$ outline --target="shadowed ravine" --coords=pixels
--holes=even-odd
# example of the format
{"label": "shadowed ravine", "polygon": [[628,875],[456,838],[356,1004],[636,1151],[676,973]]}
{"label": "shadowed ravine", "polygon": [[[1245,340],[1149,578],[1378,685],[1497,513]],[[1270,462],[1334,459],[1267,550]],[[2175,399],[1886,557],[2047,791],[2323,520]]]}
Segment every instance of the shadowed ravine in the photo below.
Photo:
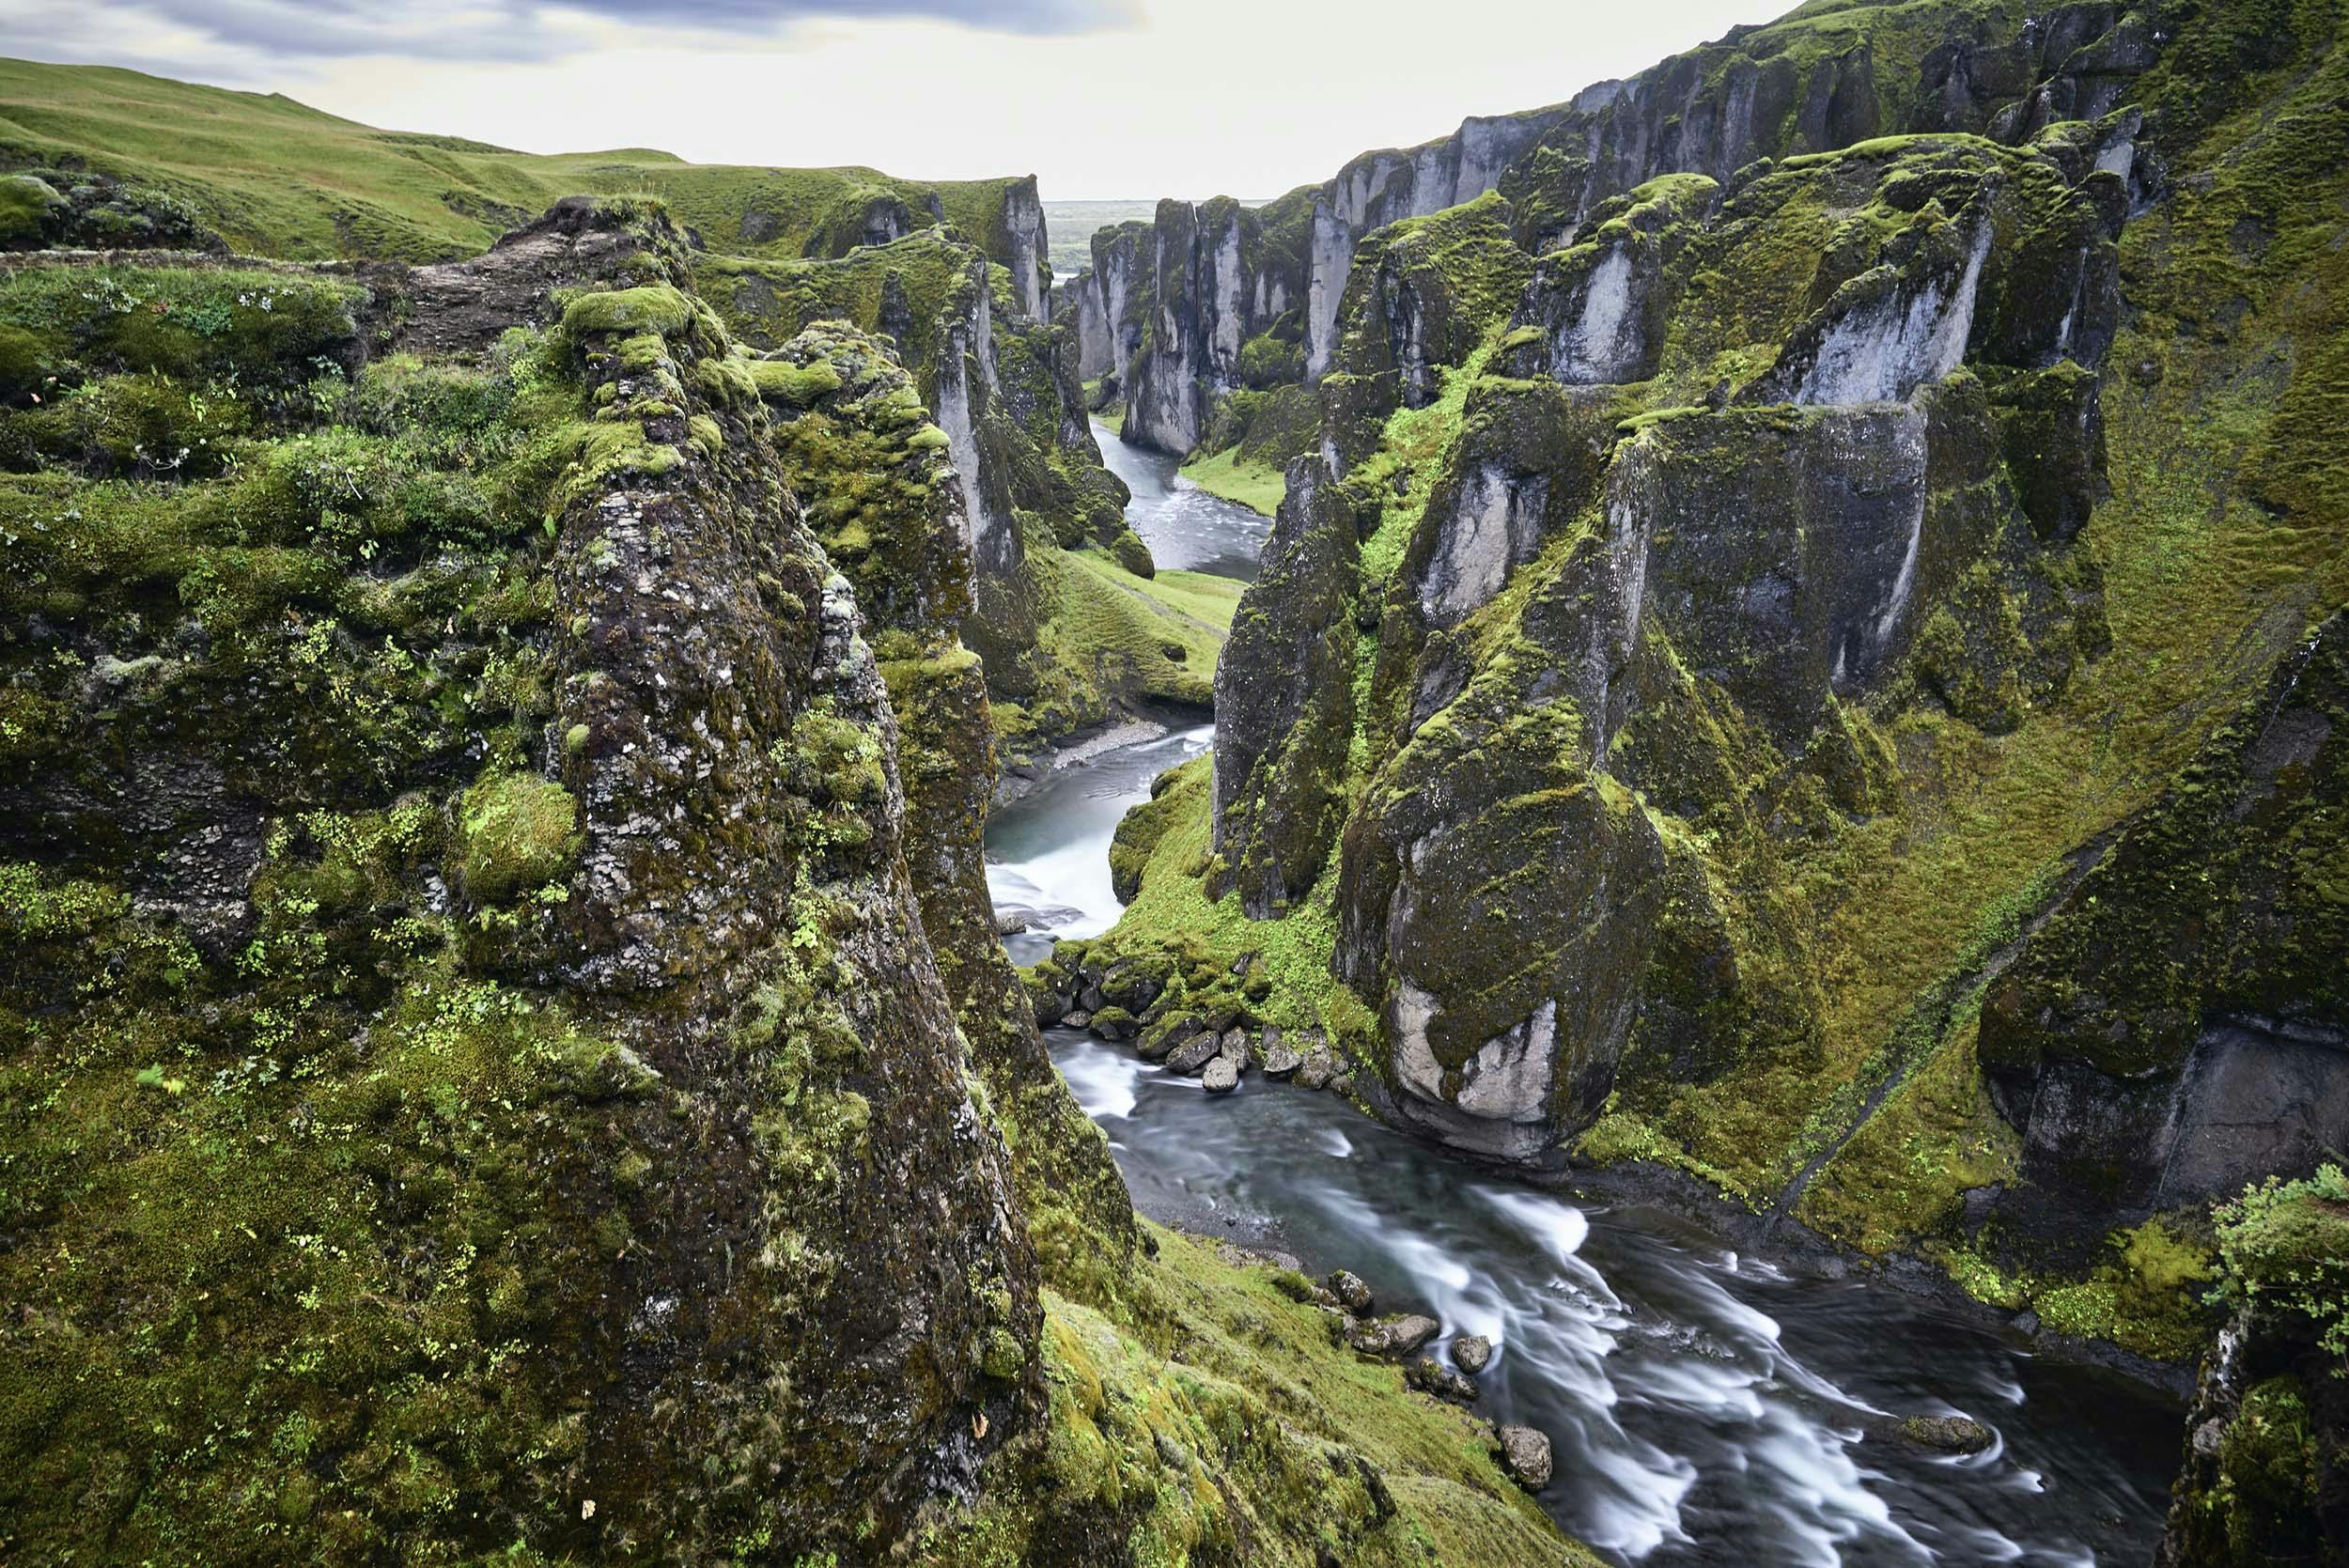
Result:
{"label": "shadowed ravine", "polygon": [[[1645,1206],[1604,1203],[1501,1180],[1377,1125],[1341,1099],[1252,1077],[1228,1097],[1074,1031],[1048,1031],[1053,1057],[1085,1110],[1108,1133],[1139,1210],[1166,1223],[1296,1253],[1312,1272],[1351,1268],[1377,1291],[1381,1310],[1422,1309],[1442,1321],[1443,1338],[1484,1333],[1501,1347],[1482,1384],[1480,1414],[1540,1426],[1558,1446],[1557,1476],[1539,1499],[1565,1530],[1622,1560],[1659,1564],[2130,1563],[2144,1560],[2158,1534],[2178,1410],[2158,1394],[2109,1374],[2041,1358],[2015,1342],[1888,1287],[1799,1276],[1734,1250],[1688,1219]],[[990,878],[1003,900],[1071,909],[1060,934],[1087,934],[1114,920],[1106,853],[1117,821],[1159,771],[1205,749],[1212,731],[1195,727],[1102,753],[996,813],[988,831]],[[1861,1435],[1870,1417],[1955,1412],[1987,1422],[1999,1436],[1986,1453],[1954,1458]],[[1185,486],[1150,491],[1129,473],[1134,528],[1167,560],[1221,503]],[[1050,950],[1043,935],[1009,939],[1023,961]],[[1140,456],[1105,440],[1122,468]]]}

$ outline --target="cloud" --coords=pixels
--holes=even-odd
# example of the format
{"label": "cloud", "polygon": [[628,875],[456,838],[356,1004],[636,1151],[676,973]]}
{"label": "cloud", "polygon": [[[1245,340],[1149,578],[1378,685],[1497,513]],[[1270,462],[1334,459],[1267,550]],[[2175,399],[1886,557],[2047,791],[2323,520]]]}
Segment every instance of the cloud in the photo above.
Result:
{"label": "cloud", "polygon": [[1043,37],[1093,33],[1130,26],[1138,20],[1134,0],[416,0],[388,7],[380,0],[133,0],[63,7],[39,0],[0,0],[0,17],[20,48],[36,39],[79,56],[152,57],[159,50],[99,46],[99,39],[155,40],[159,31],[210,50],[263,59],[398,58],[515,63],[557,59],[599,46],[614,23],[636,31],[770,38],[810,21],[934,21],[991,32]]}

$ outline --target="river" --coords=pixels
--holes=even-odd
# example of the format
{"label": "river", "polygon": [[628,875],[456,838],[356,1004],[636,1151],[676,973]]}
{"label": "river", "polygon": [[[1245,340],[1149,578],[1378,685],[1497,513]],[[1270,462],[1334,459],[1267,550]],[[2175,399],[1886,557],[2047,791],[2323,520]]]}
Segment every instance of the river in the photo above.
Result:
{"label": "river", "polygon": [[[1338,1098],[1252,1077],[1225,1097],[1074,1031],[1048,1031],[1048,1043],[1078,1099],[1108,1134],[1137,1206],[1152,1218],[1297,1253],[1315,1273],[1346,1266],[1369,1281],[1383,1311],[1419,1309],[1441,1321],[1444,1338],[1483,1333],[1499,1346],[1476,1409],[1542,1429],[1556,1445],[1555,1477],[1539,1499],[1563,1529],[1621,1562],[1652,1565],[2142,1564],[2151,1557],[2176,1460],[2182,1412],[2173,1401],[2113,1374],[2034,1354],[2031,1343],[1887,1286],[1818,1277],[1738,1252],[1697,1221],[1661,1209],[1520,1185],[1388,1130]],[[1115,920],[1105,857],[1117,820],[1159,770],[1206,747],[1212,731],[1201,725],[1120,747],[1056,774],[989,821],[989,875],[1001,896],[1059,911],[1056,931],[1087,936]],[[1160,562],[1245,576],[1266,525],[1100,431],[1105,455],[1136,493],[1129,516]],[[1984,1453],[1955,1458],[1862,1435],[1870,1416],[1952,1413],[1973,1416],[1998,1434]],[[1049,931],[1010,941],[1021,962],[1049,948]]]}

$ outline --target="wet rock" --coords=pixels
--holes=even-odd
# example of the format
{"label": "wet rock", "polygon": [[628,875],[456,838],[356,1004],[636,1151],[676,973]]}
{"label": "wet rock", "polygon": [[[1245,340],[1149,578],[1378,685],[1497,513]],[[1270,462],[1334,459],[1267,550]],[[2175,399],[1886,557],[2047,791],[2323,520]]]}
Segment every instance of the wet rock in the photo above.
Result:
{"label": "wet rock", "polygon": [[1473,1403],[1479,1396],[1478,1387],[1473,1379],[1427,1357],[1422,1357],[1408,1364],[1406,1373],[1407,1382],[1412,1387],[1436,1396],[1464,1405]]}
{"label": "wet rock", "polygon": [[1552,1475],[1553,1463],[1551,1445],[1548,1436],[1535,1429],[1521,1425],[1503,1425],[1499,1430],[1498,1439],[1502,1465],[1512,1478],[1530,1490],[1537,1490],[1548,1484]]}
{"label": "wet rock", "polygon": [[1066,1012],[1059,1021],[1066,1027],[1076,1030],[1084,1030],[1091,1026],[1092,1015],[1090,1011],[1081,1006]]}
{"label": "wet rock", "polygon": [[1305,1088],[1318,1090],[1326,1087],[1336,1074],[1337,1069],[1334,1055],[1324,1046],[1312,1049],[1295,1074],[1295,1081]]}
{"label": "wet rock", "polygon": [[1372,1291],[1365,1281],[1352,1272],[1341,1269],[1330,1275],[1327,1281],[1330,1291],[1346,1311],[1357,1315],[1365,1315],[1373,1312],[1375,1300]]}
{"label": "wet rock", "polygon": [[1162,1061],[1178,1046],[1203,1032],[1206,1027],[1205,1020],[1197,1014],[1166,1015],[1145,1026],[1139,1037],[1138,1052],[1144,1060]]}
{"label": "wet rock", "polygon": [[1192,1036],[1172,1048],[1165,1057],[1165,1064],[1171,1071],[1186,1074],[1196,1073],[1210,1061],[1218,1058],[1218,1039],[1212,1034],[1203,1032]]}
{"label": "wet rock", "polygon": [[1207,1063],[1202,1076],[1202,1085],[1209,1094],[1228,1094],[1237,1089],[1239,1078],[1238,1070],[1231,1059],[1220,1056]]}
{"label": "wet rock", "polygon": [[1872,1424],[1868,1429],[1871,1436],[1897,1439],[1923,1448],[1950,1453],[1968,1454],[1983,1452],[1995,1441],[1995,1433],[1983,1423],[1960,1414],[1934,1415],[1915,1415],[1897,1420],[1884,1420]]}
{"label": "wet rock", "polygon": [[1218,1049],[1220,1058],[1231,1064],[1236,1076],[1246,1071],[1254,1057],[1247,1032],[1236,1027],[1225,1032],[1221,1037]]}
{"label": "wet rock", "polygon": [[1494,1349],[1489,1338],[1479,1335],[1467,1335],[1455,1339],[1450,1348],[1452,1358],[1460,1369],[1470,1374],[1481,1374],[1489,1363]]}
{"label": "wet rock", "polygon": [[1261,1068],[1267,1078],[1286,1079],[1297,1073],[1303,1063],[1303,1058],[1293,1048],[1274,1039],[1274,1032],[1268,1030]]}
{"label": "wet rock", "polygon": [[1421,1313],[1394,1314],[1349,1326],[1346,1332],[1346,1342],[1362,1354],[1384,1357],[1401,1357],[1410,1355],[1435,1337],[1441,1327],[1437,1321]]}

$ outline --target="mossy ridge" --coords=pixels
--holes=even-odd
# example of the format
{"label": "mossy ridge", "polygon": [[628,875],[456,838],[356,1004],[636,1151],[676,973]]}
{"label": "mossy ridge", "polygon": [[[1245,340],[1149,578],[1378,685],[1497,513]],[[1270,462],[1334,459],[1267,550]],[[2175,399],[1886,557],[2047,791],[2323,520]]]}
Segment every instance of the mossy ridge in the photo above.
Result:
{"label": "mossy ridge", "polygon": [[1046,1356],[1053,1415],[1048,1436],[998,1462],[1008,1471],[972,1517],[939,1522],[917,1547],[922,1559],[996,1568],[1050,1558],[1111,1563],[1196,1564],[1238,1560],[1310,1565],[1335,1552],[1351,1563],[1594,1563],[1598,1560],[1562,1537],[1496,1466],[1486,1428],[1456,1408],[1406,1390],[1396,1368],[1353,1355],[1334,1335],[1327,1313],[1290,1294],[1297,1278],[1193,1237],[1150,1225],[1129,1300],[1107,1313],[1049,1296]]}
{"label": "mossy ridge", "polygon": [[[708,257],[700,272],[737,331],[754,343],[780,343],[810,322],[836,317],[879,335],[911,374],[915,403],[940,410],[942,386],[953,385],[970,414],[969,513],[1004,531],[973,583],[980,606],[968,635],[987,660],[990,691],[1021,745],[1050,739],[1143,697],[1198,702],[1214,661],[1209,648],[1194,682],[1164,670],[1147,634],[1096,625],[1106,613],[1062,592],[1072,567],[1066,552],[1098,548],[1112,551],[1128,575],[1146,577],[1155,566],[1124,520],[1125,489],[1099,464],[1065,330],[1017,319],[1011,276],[945,229],[937,229],[835,260],[776,264]],[[1169,627],[1159,644],[1200,652],[1180,627]],[[776,395],[815,399],[823,387],[786,388],[776,380]]]}
{"label": "mossy ridge", "polygon": [[[687,296],[660,287],[569,299],[554,333],[514,335],[472,367],[415,359],[309,368],[300,398],[252,401],[220,475],[124,483],[104,449],[68,451],[6,481],[8,625],[51,629],[6,639],[5,834],[15,862],[73,845],[73,867],[10,864],[0,904],[27,961],[2,982],[13,1298],[49,1305],[9,1329],[10,1426],[10,1526],[31,1539],[186,1560],[477,1554],[521,1540],[559,1555],[626,1538],[721,1544],[793,1525],[740,1483],[791,1458],[750,1398],[707,1384],[692,1413],[646,1419],[602,1376],[652,1331],[674,1346],[711,1302],[757,1299],[738,1330],[819,1311],[842,1275],[825,1238],[884,1140],[906,1143],[900,1027],[925,1007],[941,1071],[918,1104],[961,1101],[960,1047],[937,983],[876,983],[890,952],[926,954],[895,853],[894,763],[878,684],[826,696],[729,760],[727,779],[775,769],[755,831],[786,834],[780,951],[745,954],[721,983],[751,986],[741,1025],[686,1067],[673,1033],[712,1022],[703,1000],[646,1007],[549,982],[608,915],[608,892],[571,859],[609,863],[613,768],[629,769],[629,646],[609,642],[630,551],[664,549],[723,518],[691,557],[705,571],[728,549],[768,551],[748,623],[810,640],[783,660],[738,659],[736,693],[809,666],[828,567],[784,497],[756,392],[717,319]],[[1003,1433],[1018,1427],[1036,1322],[1015,1236],[950,1288],[937,1343],[914,1346],[913,1399],[960,1432],[966,1396]],[[747,1205],[688,1228],[730,1240],[634,1328],[611,1317],[652,1260],[680,1172],[699,1172],[683,1201]],[[691,868],[740,848],[739,816],[630,875],[665,897],[702,897]],[[158,819],[119,761],[131,736],[196,791]],[[888,1504],[869,1488],[815,1532],[889,1531]],[[140,835],[195,809],[195,854],[156,861]],[[729,1079],[723,1103],[764,1107],[738,1149],[695,1079]],[[114,1329],[128,1298],[174,1304],[136,1343]],[[845,1486],[863,1438],[832,1446],[817,1491]],[[761,1168],[787,1177],[797,1197],[770,1211],[755,1191]],[[720,635],[743,601],[711,597],[693,626]],[[698,673],[687,659],[659,664],[673,690]],[[226,392],[165,377],[158,384],[210,400]],[[111,393],[105,376],[54,401]]]}
{"label": "mossy ridge", "polygon": [[656,196],[715,250],[786,258],[817,250],[832,253],[863,241],[862,212],[878,199],[927,222],[950,220],[1006,266],[1018,257],[1005,212],[1023,179],[934,182],[902,180],[867,168],[794,169],[692,164],[643,147],[536,156],[456,138],[381,132],[275,96],[235,92],[117,69],[0,61],[0,160],[12,167],[71,164],[152,192],[248,253],[296,259],[355,258],[422,262],[470,256],[563,196],[580,194]]}
{"label": "mossy ridge", "polygon": [[[2057,540],[2085,520],[2084,542],[2031,583],[1969,572],[1954,585],[1950,621],[1924,628],[1914,675],[1871,703],[1838,705],[1814,761],[1766,795],[1806,826],[1783,847],[1731,834],[1642,782],[1633,800],[1663,840],[1706,866],[1704,901],[1778,933],[1737,957],[1815,998],[1817,1022],[1808,1049],[1741,1048],[1696,1079],[1618,1096],[1583,1148],[1681,1162],[1761,1205],[1824,1148],[1822,1110],[1856,1110],[1883,1081],[1900,1085],[1802,1193],[1802,1216],[1870,1251],[1927,1247],[1965,1279],[1997,1279],[1960,1226],[1961,1192],[2014,1174],[2015,1138],[1989,1103],[1974,1047],[1981,996],[1965,976],[2051,896],[2050,868],[2154,799],[2210,730],[2349,586],[2321,525],[2330,467],[2308,439],[2339,298],[2338,258],[2322,247],[2340,161],[2317,145],[2339,128],[2330,20],[2310,14],[2292,45],[2252,44],[2236,20],[2206,23],[2277,72],[2234,95],[2233,146],[2170,147],[2175,193],[2129,229],[2114,257],[2135,310],[2104,361],[2127,372],[2102,378],[2112,499],[2097,505],[2095,474],[2046,451],[2044,430],[2077,415],[2077,365],[2030,372],[2021,341],[2008,339],[1950,393],[1984,401],[2018,524]],[[2068,190],[2082,154],[2127,116],[2056,128],[2022,148],[1943,133],[1864,143],[1847,152],[1739,175],[1720,212],[1691,241],[1657,380],[1629,389],[1622,434],[1699,421],[1769,371],[1788,335],[1886,247],[1946,242],[1951,225],[1989,221],[1996,236],[1984,311],[2026,298],[2046,261],[2093,241]],[[1495,334],[1426,408],[1385,415],[1351,473],[1365,522],[1364,570],[1370,603],[1386,598],[1473,398],[1505,334]],[[2051,1326],[2174,1358],[2208,1331],[2189,1281],[2137,1265],[2155,1249],[2131,1225],[2082,1273],[2048,1272],[1985,1288],[2041,1307]],[[1123,955],[1144,926],[1171,952],[1179,928],[1210,932],[1226,961],[1260,943],[1261,931],[1231,929],[1199,893],[1205,822],[1185,841],[1182,786],[1173,785],[1134,824],[1121,855],[1142,888],[1108,951]],[[1757,750],[1735,711],[1709,698],[1693,706],[1699,748],[1730,764],[1731,798],[1785,761]],[[2077,653],[2000,687],[2016,670],[2015,627],[2038,627],[2054,602],[2072,604]],[[1472,668],[1502,658],[1529,599],[1515,582],[1458,644]],[[1380,765],[1393,701],[1373,694],[1352,772],[1359,788]],[[2225,497],[2225,486],[2270,474],[2267,513]],[[2250,217],[2268,180],[2290,217],[2274,225]],[[2263,364],[2264,313],[2295,349]],[[2293,95],[2282,114],[2249,107],[2279,83]],[[1991,490],[1968,479],[1952,505],[1978,509]],[[2190,1250],[2199,1232],[2189,1214],[2161,1220]],[[1355,394],[1342,374],[1324,385],[1330,408]],[[1552,576],[1555,556],[1519,568],[1520,582]],[[2297,422],[2266,414],[2281,396],[2297,399]],[[1692,660],[1658,644],[1684,682]],[[2092,175],[2081,187],[2098,204],[2112,193]]]}
{"label": "mossy ridge", "polygon": [[910,381],[881,341],[841,320],[816,324],[753,366],[768,395],[786,475],[833,560],[854,585],[900,728],[896,753],[907,800],[909,862],[928,936],[985,1098],[1002,1126],[1014,1176],[1046,1277],[1066,1296],[1094,1303],[1115,1297],[1135,1243],[1131,1209],[1101,1135],[1085,1118],[1050,1064],[1015,971],[998,942],[982,867],[986,806],[1000,775],[982,660],[957,636],[973,607],[972,567],[959,482]]}

